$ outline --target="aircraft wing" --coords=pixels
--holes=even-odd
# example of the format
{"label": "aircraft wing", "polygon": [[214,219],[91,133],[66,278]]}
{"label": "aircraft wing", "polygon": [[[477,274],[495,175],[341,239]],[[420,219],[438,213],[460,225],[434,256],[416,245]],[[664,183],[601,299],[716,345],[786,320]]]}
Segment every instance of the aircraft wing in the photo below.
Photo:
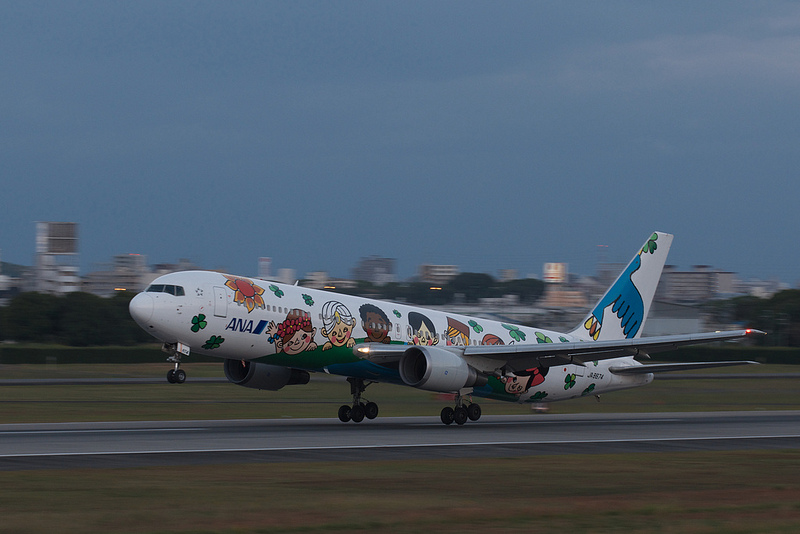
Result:
{"label": "aircraft wing", "polygon": [[[630,356],[648,357],[652,353],[673,350],[682,346],[737,339],[754,335],[765,335],[763,331],[748,329],[743,330],[647,337],[632,339],[559,343],[467,346],[469,347],[448,347],[444,350],[455,352],[468,361],[481,360],[485,363],[475,366],[483,369],[504,367],[508,371],[514,372],[540,366],[549,367],[567,364],[583,365],[587,362]],[[384,364],[398,361],[408,347],[407,345],[385,345],[369,343],[354,347],[360,357],[378,364]]]}

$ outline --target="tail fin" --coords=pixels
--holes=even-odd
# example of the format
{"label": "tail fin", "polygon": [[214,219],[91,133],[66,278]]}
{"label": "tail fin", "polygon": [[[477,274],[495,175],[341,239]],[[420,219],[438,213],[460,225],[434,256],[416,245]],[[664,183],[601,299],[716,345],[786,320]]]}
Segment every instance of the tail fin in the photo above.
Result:
{"label": "tail fin", "polygon": [[673,237],[671,234],[654,232],[586,318],[583,323],[569,333],[585,341],[598,340],[614,340],[640,337],[660,278]]}

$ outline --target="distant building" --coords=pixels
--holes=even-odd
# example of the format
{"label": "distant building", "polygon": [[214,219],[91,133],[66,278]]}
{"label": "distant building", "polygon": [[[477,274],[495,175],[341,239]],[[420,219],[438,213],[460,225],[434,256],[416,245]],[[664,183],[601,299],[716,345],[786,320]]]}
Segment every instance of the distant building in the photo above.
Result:
{"label": "distant building", "polygon": [[35,290],[43,293],[56,294],[64,294],[81,290],[81,281],[79,276],[78,253],[78,238],[77,223],[69,222],[36,222],[36,249]]}
{"label": "distant building", "polygon": [[419,277],[420,281],[437,285],[443,285],[459,275],[459,268],[455,265],[434,265],[426,264],[419,267]]}
{"label": "distant building", "polygon": [[505,282],[519,279],[518,271],[515,269],[501,269],[498,271],[499,281],[501,282]]}
{"label": "distant building", "polygon": [[119,291],[128,291],[137,292],[144,289],[154,277],[147,268],[146,256],[138,254],[126,254],[113,256],[113,263],[105,268],[91,272],[83,278],[82,291],[105,297],[111,296]]}
{"label": "distant building", "polygon": [[283,268],[278,270],[277,275],[275,278],[277,281],[286,284],[293,284],[297,281],[296,274],[296,270],[288,268]]}
{"label": "distant building", "polygon": [[384,258],[376,256],[369,256],[371,257],[361,259],[352,271],[352,278],[355,280],[366,281],[381,286],[395,281],[395,266],[396,260],[391,258]]}
{"label": "distant building", "polygon": [[734,292],[734,273],[714,269],[706,265],[697,265],[690,271],[679,271],[673,266],[668,265],[664,268],[655,298],[662,301],[683,304],[693,304],[700,303],[710,300],[728,297]]}
{"label": "distant building", "polygon": [[568,281],[568,264],[564,263],[545,263],[543,269],[543,281],[547,283],[563,284]]}
{"label": "distant building", "polygon": [[260,257],[258,260],[258,278],[269,280],[271,276],[271,269],[272,259],[269,257]]}
{"label": "distant building", "polygon": [[547,284],[545,288],[544,294],[537,304],[544,308],[586,308],[589,304],[587,300],[586,295],[583,291],[567,288],[561,284]]}
{"label": "distant building", "polygon": [[313,289],[328,289],[332,290],[339,289],[349,289],[357,287],[357,282],[353,280],[331,278],[328,272],[324,271],[317,271],[307,273],[302,283],[303,286]]}
{"label": "distant building", "polygon": [[649,314],[644,326],[643,335],[654,336],[700,332],[706,330],[699,307],[671,303],[655,300],[651,306]]}
{"label": "distant building", "polygon": [[597,277],[598,283],[604,287],[610,287],[612,284],[627,265],[623,263],[615,263],[603,262],[598,264],[597,269]]}

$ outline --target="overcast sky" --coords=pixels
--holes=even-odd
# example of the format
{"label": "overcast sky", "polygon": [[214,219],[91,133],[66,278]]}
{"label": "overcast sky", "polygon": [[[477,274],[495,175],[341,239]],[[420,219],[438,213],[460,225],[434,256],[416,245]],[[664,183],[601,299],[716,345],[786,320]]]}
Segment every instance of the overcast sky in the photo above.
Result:
{"label": "overcast sky", "polygon": [[236,274],[255,275],[259,255],[272,257],[274,266],[346,276],[361,256],[396,257],[399,276],[408,277],[420,263],[458,264],[463,271],[541,273],[543,262],[569,262],[572,273],[593,274],[600,249],[609,261],[626,261],[655,229],[676,234],[669,262],[685,269],[701,263],[753,277],[800,281],[800,179],[800,5],[795,2],[608,1],[600,2],[378,2],[109,2],[0,0],[0,248],[3,262],[33,264],[35,220],[79,222],[82,272],[121,253],[145,253],[151,263],[189,258],[206,268],[223,267]]}

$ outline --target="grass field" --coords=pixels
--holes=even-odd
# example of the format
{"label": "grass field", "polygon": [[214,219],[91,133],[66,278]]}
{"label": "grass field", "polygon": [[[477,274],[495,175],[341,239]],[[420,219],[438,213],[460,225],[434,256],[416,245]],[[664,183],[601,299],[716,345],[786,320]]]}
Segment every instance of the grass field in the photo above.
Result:
{"label": "grass field", "polygon": [[800,451],[733,452],[529,457],[525,458],[349,463],[267,464],[99,470],[0,472],[0,532],[249,532],[272,533],[313,532],[377,533],[544,532],[728,533],[763,532],[797,533],[800,529],[800,453]]}
{"label": "grass field", "polygon": [[[0,472],[0,532],[261,532],[265,533],[324,532],[442,532],[625,532],[690,533],[800,532],[800,450],[774,451],[688,452],[623,455],[580,455],[469,459],[376,462],[331,462]],[[0,422],[12,422],[294,417],[334,417],[338,406],[349,399],[349,386],[339,379],[313,380],[310,384],[270,393],[224,384],[191,383],[192,377],[221,376],[220,364],[186,365],[191,381],[183,384],[76,386],[8,386],[0,388]],[[748,379],[659,381],[641,388],[608,394],[598,403],[591,397],[549,405],[554,413],[800,409],[800,379],[758,379],[758,373],[797,372],[797,367],[754,366],[718,371],[753,374]],[[163,377],[166,365],[0,366],[0,378]],[[445,401],[432,394],[402,387],[374,385],[366,393],[381,406],[381,415],[437,415]],[[530,407],[481,400],[486,414],[530,413]]]}

